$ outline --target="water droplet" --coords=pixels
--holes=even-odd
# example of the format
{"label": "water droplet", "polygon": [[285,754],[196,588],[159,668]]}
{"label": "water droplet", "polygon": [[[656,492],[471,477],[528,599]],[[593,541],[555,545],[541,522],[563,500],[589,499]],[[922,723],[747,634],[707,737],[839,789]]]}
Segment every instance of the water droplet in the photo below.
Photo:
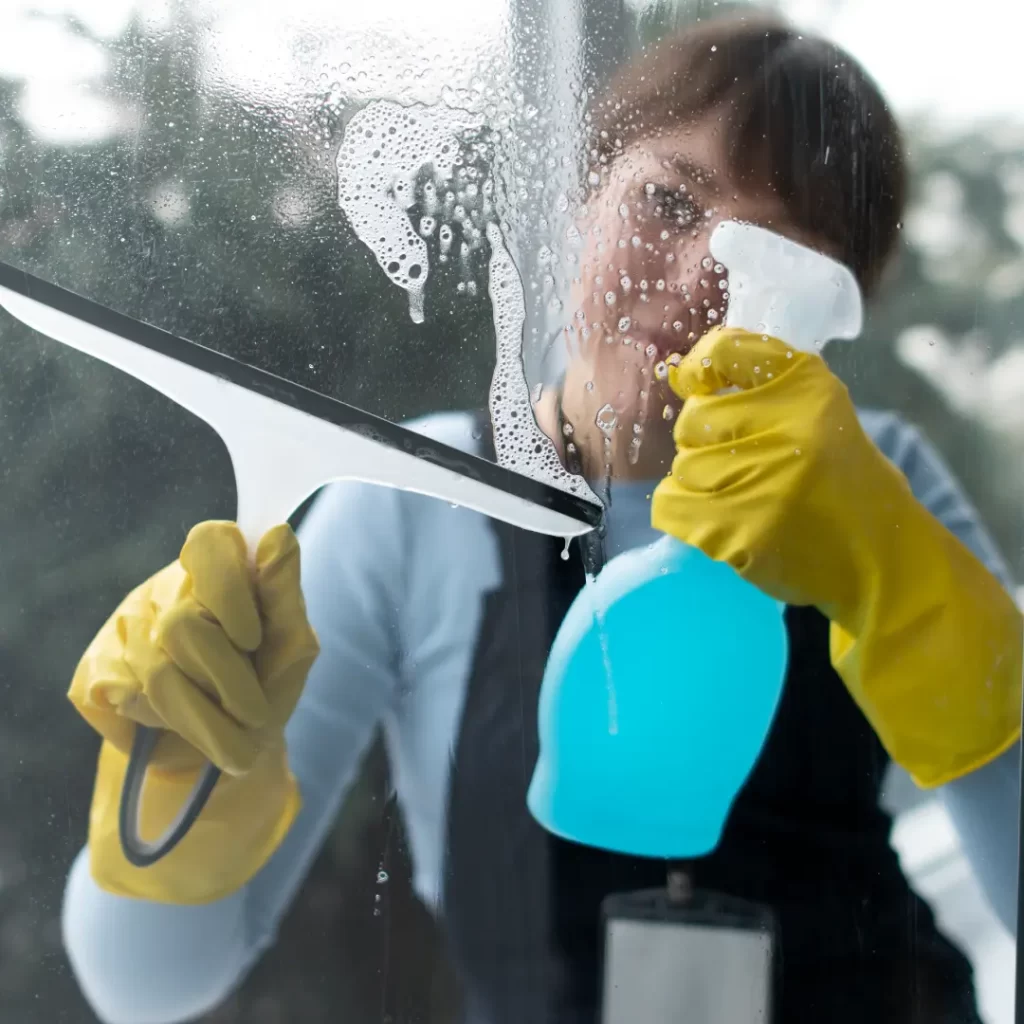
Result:
{"label": "water droplet", "polygon": [[614,430],[617,424],[617,414],[611,404],[607,403],[597,412],[595,419],[596,424],[606,435]]}
{"label": "water droplet", "polygon": [[665,282],[662,278],[656,281],[655,287],[657,291],[664,291],[665,287]]}
{"label": "water droplet", "polygon": [[756,375],[761,373],[761,368],[758,364],[753,367],[753,371]]}
{"label": "water droplet", "polygon": [[607,291],[604,297],[606,304],[610,306],[615,304],[617,300],[616,292],[611,291]]}
{"label": "water droplet", "polygon": [[563,549],[561,553],[561,559],[564,561],[568,561],[570,557],[570,538],[566,537],[564,540],[564,545]]}
{"label": "water droplet", "polygon": [[377,884],[385,884],[389,879],[388,873],[383,870],[379,870],[376,877]]}
{"label": "water droplet", "polygon": [[645,354],[649,357],[653,357],[658,352],[656,347],[653,343],[646,346]]}
{"label": "water droplet", "polygon": [[588,392],[592,392],[594,389],[594,381],[587,381],[585,384],[585,388]]}
{"label": "water droplet", "polygon": [[574,432],[574,428],[572,424],[568,422],[565,422],[562,427],[562,431],[564,436],[568,437],[572,436]]}
{"label": "water droplet", "polygon": [[631,318],[627,316],[621,318],[618,323],[618,329],[620,332],[624,332],[628,331],[631,325]]}
{"label": "water droplet", "polygon": [[706,368],[710,367],[712,365],[712,361],[710,357],[704,357],[701,361],[702,366]]}
{"label": "water droplet", "polygon": [[673,353],[668,356],[666,362],[671,366],[679,366],[682,360],[682,356],[678,353]]}
{"label": "water droplet", "polygon": [[722,274],[725,270],[724,266],[720,263],[715,263],[714,268],[714,272],[717,274]]}
{"label": "water droplet", "polygon": [[787,359],[792,359],[793,357],[793,352],[791,351],[787,351],[786,356]]}
{"label": "water droplet", "polygon": [[674,418],[675,414],[674,410],[671,405],[666,404],[662,411],[662,418],[666,421],[670,421]]}
{"label": "water droplet", "polygon": [[654,371],[656,379],[661,380],[665,380],[668,375],[668,369],[667,365],[664,361],[660,361],[654,366]]}
{"label": "water droplet", "polygon": [[711,270],[713,266],[713,260],[709,257],[704,257],[701,262],[701,267],[706,270]]}
{"label": "water droplet", "polygon": [[707,319],[712,322],[717,321],[719,313],[714,309],[708,309],[707,314]]}
{"label": "water droplet", "polygon": [[684,326],[682,322],[677,320],[672,324],[674,331],[678,332],[682,331]]}
{"label": "water droplet", "polygon": [[620,285],[624,293],[627,293],[631,290],[632,286],[631,278],[627,275],[622,275],[620,278]]}
{"label": "water droplet", "polygon": [[653,195],[656,191],[657,187],[654,183],[647,182],[644,187],[645,193],[649,196]]}
{"label": "water droplet", "polygon": [[719,289],[724,291],[728,288],[728,283],[727,279],[719,279],[718,285]]}
{"label": "water droplet", "polygon": [[793,450],[795,455],[800,455],[802,454],[801,449],[797,448]]}

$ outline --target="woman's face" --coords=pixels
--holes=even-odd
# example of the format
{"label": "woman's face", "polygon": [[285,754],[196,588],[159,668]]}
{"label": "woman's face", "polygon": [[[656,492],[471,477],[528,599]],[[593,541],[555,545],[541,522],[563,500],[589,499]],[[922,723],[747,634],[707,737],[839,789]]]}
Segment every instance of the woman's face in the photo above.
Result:
{"label": "woman's face", "polygon": [[723,218],[755,222],[786,233],[781,206],[776,199],[753,194],[730,179],[716,119],[654,139],[635,143],[602,168],[602,180],[581,215],[582,249],[573,305],[573,319],[565,332],[571,358],[563,395],[576,421],[602,413],[636,448],[645,422],[655,417],[670,419],[674,412],[667,388],[659,383],[661,363],[675,353],[684,353],[707,330],[722,320],[727,300],[727,274],[708,252],[711,232]]}

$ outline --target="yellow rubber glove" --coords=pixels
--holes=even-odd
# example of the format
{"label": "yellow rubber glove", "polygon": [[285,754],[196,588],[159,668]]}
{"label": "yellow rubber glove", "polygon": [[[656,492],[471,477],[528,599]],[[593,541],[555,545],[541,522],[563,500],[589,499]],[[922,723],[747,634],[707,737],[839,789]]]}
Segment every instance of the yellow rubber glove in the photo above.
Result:
{"label": "yellow rubber glove", "polygon": [[[275,527],[262,538],[252,567],[239,529],[230,522],[207,522],[192,529],[178,559],[127,596],[87,649],[73,678],[68,698],[103,738],[89,822],[90,869],[99,886],[116,894],[178,904],[204,903],[224,896],[245,884],[264,864],[285,836],[300,806],[299,790],[288,769],[283,732],[320,648],[307,620],[301,588],[299,546],[289,526]],[[122,857],[117,812],[136,723],[167,730],[150,763],[142,800],[142,837],[160,836],[188,798],[205,758],[225,771],[198,821],[175,849],[150,868],[134,868]]]}
{"label": "yellow rubber glove", "polygon": [[677,451],[671,474],[660,483],[653,498],[652,525],[727,563],[763,591],[788,604],[817,606],[831,621],[831,661],[890,754],[923,787],[936,786],[967,773],[999,755],[1019,737],[1021,724],[1022,618],[1009,595],[973,554],[917,501],[905,479],[865,435],[847,391],[820,357],[795,351],[778,340],[721,327],[706,335],[670,374],[670,385],[685,402],[675,427]]}

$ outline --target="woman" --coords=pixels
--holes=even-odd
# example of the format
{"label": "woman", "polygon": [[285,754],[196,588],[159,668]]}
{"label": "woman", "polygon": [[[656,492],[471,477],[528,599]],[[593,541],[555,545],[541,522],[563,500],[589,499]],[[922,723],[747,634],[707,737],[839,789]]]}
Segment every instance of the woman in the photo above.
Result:
{"label": "woman", "polygon": [[[792,654],[785,695],[763,757],[737,802],[718,850],[691,866],[696,883],[772,906],[780,925],[775,1021],[977,1022],[969,966],[903,879],[878,799],[889,751],[926,785],[942,785],[953,813],[971,824],[975,866],[1012,928],[1016,738],[1019,732],[1021,619],[995,579],[1005,568],[949,474],[919,436],[892,416],[854,412],[823,363],[761,336],[711,331],[664,383],[659,363],[690,348],[720,320],[724,294],[706,248],[710,229],[723,217],[752,220],[840,258],[871,294],[895,246],[905,187],[900,135],[876,89],[848,56],[769,19],[716,22],[649,51],[623,73],[595,114],[596,186],[585,214],[586,242],[559,400],[542,403],[537,419],[591,479],[613,481],[606,545],[610,555],[652,540],[650,493],[657,486],[654,523],[724,559],[791,606],[787,615]],[[378,723],[383,723],[399,798],[412,842],[418,893],[441,914],[465,986],[467,1019],[484,1024],[596,1020],[600,902],[607,893],[663,884],[664,865],[587,850],[547,837],[527,816],[524,797],[536,755],[536,696],[551,638],[583,580],[578,555],[563,563],[557,544],[417,496],[346,483],[327,490],[302,526],[302,591],[296,541],[284,526],[263,538],[252,580],[241,539],[231,524],[204,524],[191,533],[179,560],[130,595],[86,652],[70,689],[73,703],[104,737],[87,847],[70,872],[64,917],[67,948],[83,989],[104,1022],[185,1021],[221,1002],[267,945],[325,834]],[[135,720],[169,730],[146,794],[154,830],[182,803],[203,752],[228,771],[194,831],[164,862],[140,872],[126,865],[117,846],[116,806]],[[419,431],[470,450],[486,451],[489,436],[478,416],[444,414],[417,423]]]}

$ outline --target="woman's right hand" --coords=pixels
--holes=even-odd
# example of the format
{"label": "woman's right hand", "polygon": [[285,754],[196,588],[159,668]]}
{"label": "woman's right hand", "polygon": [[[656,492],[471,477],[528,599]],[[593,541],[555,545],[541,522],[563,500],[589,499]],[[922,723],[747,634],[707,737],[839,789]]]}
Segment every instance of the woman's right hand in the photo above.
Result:
{"label": "woman's right hand", "polygon": [[249,772],[266,743],[276,746],[320,648],[307,619],[300,583],[299,546],[294,534],[286,524],[272,529],[261,539],[252,565],[238,526],[227,522],[206,522],[192,529],[178,559],[137,588],[122,603],[85,652],[72,681],[69,698],[85,719],[108,741],[124,753],[130,750],[136,722],[166,731],[151,763],[157,768],[172,772],[195,770],[205,757],[232,776]]}

